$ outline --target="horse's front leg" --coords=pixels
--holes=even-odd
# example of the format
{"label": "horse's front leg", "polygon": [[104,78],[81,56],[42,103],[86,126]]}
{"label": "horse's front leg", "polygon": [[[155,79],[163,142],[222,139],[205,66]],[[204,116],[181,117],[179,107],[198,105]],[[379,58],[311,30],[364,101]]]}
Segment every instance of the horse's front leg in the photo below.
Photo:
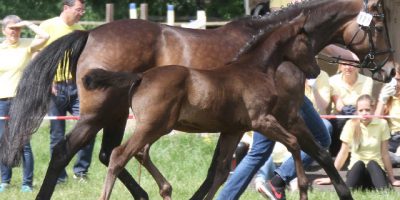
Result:
{"label": "horse's front leg", "polygon": [[287,147],[287,149],[291,152],[295,162],[296,171],[298,178],[298,182],[300,193],[300,199],[304,200],[308,198],[307,196],[308,184],[307,178],[301,161],[300,152],[300,147],[297,139],[294,135],[290,133],[284,128],[281,125],[276,119],[273,115],[268,115],[264,117],[260,117],[256,120],[252,120],[252,125],[254,130],[259,132],[265,136],[273,140],[280,142]]}
{"label": "horse's front leg", "polygon": [[66,167],[72,158],[77,152],[82,147],[88,144],[95,137],[97,132],[100,130],[100,126],[96,126],[91,123],[92,119],[88,118],[80,119],[75,126],[66,137],[66,138],[62,140],[54,147],[46,174],[41,187],[37,195],[36,199],[45,200],[50,199],[54,191],[57,181],[57,179],[62,170]]}

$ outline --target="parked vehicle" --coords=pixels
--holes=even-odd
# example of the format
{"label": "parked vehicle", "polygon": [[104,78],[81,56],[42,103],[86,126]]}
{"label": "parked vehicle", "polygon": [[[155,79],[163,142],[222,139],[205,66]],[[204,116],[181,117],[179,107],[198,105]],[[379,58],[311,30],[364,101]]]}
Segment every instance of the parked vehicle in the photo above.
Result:
{"label": "parked vehicle", "polygon": [[268,12],[270,12],[269,5],[270,0],[249,0],[250,15],[251,14],[253,16],[264,15]]}

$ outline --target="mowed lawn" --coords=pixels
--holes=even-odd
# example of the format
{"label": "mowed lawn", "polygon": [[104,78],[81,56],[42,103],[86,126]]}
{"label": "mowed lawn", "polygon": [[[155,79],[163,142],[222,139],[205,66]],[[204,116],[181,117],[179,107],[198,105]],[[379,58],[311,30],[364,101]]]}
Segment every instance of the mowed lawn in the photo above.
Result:
{"label": "mowed lawn", "polygon": [[[200,185],[204,179],[213,154],[217,139],[218,134],[210,134],[205,137],[198,134],[187,134],[175,132],[172,135],[165,136],[153,145],[151,151],[151,155],[152,159],[173,186],[173,199],[180,200],[189,199]],[[35,158],[34,189],[34,193],[23,194],[19,191],[20,189],[22,175],[20,167],[14,169],[12,183],[11,187],[5,192],[0,194],[0,200],[25,200],[34,199],[39,189],[42,182],[49,163],[49,125],[48,121],[44,121],[40,129],[34,135],[31,143],[34,153]],[[69,180],[64,184],[57,185],[52,199],[59,200],[68,200],[97,199],[100,195],[106,172],[106,167],[102,165],[98,159],[102,133],[99,133],[96,139],[96,143],[92,163],[89,174],[89,179],[86,183],[78,182],[72,178],[72,167],[74,160],[70,163],[67,169],[69,176]],[[127,169],[149,194],[150,199],[161,199],[158,193],[158,187],[146,170],[138,165],[137,161],[133,159],[127,164]],[[373,200],[378,199],[384,200],[389,199],[400,199],[400,193],[395,191],[373,192],[359,192],[355,191],[353,195],[355,199],[369,199]],[[120,200],[133,199],[127,190],[117,179],[111,198],[112,199]],[[329,191],[322,191],[315,189],[309,193],[309,199],[324,200],[338,199],[336,193]],[[242,200],[251,200],[264,199],[254,189],[251,185],[241,197]],[[294,192],[288,192],[288,199],[298,199],[298,193]],[[125,139],[130,135],[133,129],[132,121],[126,131]],[[69,129],[73,126],[74,122],[68,120],[68,125]]]}

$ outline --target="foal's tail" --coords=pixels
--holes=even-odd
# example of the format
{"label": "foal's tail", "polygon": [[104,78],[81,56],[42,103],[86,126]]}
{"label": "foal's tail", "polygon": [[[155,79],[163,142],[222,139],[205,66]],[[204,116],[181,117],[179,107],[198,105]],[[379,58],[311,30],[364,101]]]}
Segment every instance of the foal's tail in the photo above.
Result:
{"label": "foal's tail", "polygon": [[54,77],[59,63],[63,60],[65,55],[69,55],[69,66],[62,66],[61,70],[65,76],[70,72],[75,76],[77,61],[84,47],[85,47],[89,32],[85,31],[77,31],[64,36],[53,42],[37,55],[28,65],[24,71],[18,86],[16,96],[12,102],[9,115],[10,119],[7,127],[0,141],[0,159],[3,164],[10,166],[14,166],[19,164],[21,159],[22,147],[29,142],[31,136],[39,127],[43,118],[47,111],[50,98],[51,98],[51,89]]}
{"label": "foal's tail", "polygon": [[104,89],[111,87],[118,88],[127,89],[127,92],[129,92],[129,97],[131,97],[133,91],[136,87],[141,82],[142,78],[142,73],[116,72],[108,71],[101,69],[91,69],[82,79],[83,85],[87,90]]}

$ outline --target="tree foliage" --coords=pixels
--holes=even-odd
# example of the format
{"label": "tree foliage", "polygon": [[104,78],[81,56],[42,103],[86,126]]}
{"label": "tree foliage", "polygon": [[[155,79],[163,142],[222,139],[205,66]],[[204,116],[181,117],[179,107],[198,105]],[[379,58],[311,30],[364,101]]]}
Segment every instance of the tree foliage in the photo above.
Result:
{"label": "tree foliage", "polygon": [[[147,3],[150,20],[159,21],[164,19],[166,15],[167,4],[173,4],[177,20],[187,20],[195,18],[197,9],[204,7],[207,13],[207,17],[211,19],[221,19],[225,20],[244,15],[243,0],[135,0],[86,0],[86,13],[82,20],[87,21],[104,21],[105,17],[105,5],[108,3],[114,3],[114,19],[124,19],[129,17],[129,3],[133,2],[137,4],[137,8],[139,9],[141,3]],[[0,18],[10,14],[15,14],[24,19],[33,20],[42,20],[56,16],[58,16],[62,8],[61,4],[61,0],[56,1],[52,0],[3,0],[0,4]]]}

